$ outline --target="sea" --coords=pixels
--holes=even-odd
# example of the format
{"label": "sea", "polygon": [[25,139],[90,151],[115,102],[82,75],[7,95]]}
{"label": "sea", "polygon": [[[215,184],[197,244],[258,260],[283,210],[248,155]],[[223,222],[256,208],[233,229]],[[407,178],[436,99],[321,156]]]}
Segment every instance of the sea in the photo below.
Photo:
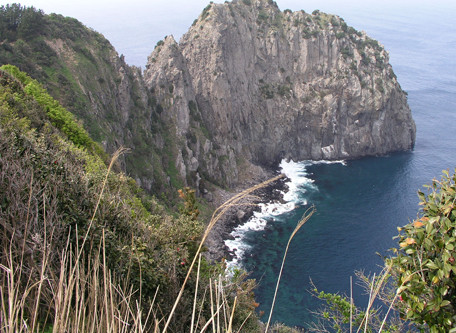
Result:
{"label": "sea", "polygon": [[455,173],[456,161],[456,25],[454,20],[456,6],[439,7],[439,2],[435,1],[432,6],[411,7],[401,12],[393,12],[380,8],[373,14],[366,9],[351,10],[349,24],[378,40],[389,51],[390,61],[402,87],[408,94],[408,100],[417,128],[416,145],[412,151],[393,153],[385,156],[333,162],[319,161],[283,161],[276,171],[286,173],[289,179],[289,190],[285,195],[286,204],[265,203],[250,221],[233,231],[234,240],[227,240],[227,244],[237,255],[229,265],[244,268],[259,283],[255,292],[259,304],[258,311],[265,313],[263,320],[267,320],[285,248],[291,234],[306,210],[313,205],[317,211],[299,231],[291,242],[282,277],[271,322],[280,322],[292,326],[304,327],[315,319],[313,314],[323,304],[309,293],[313,286],[322,291],[350,295],[350,277],[353,277],[354,300],[359,307],[366,307],[368,300],[363,288],[357,285],[355,271],[363,271],[367,274],[380,273],[384,257],[391,255],[389,249],[399,246],[394,238],[398,233],[397,227],[410,223],[419,213],[417,190],[428,191],[423,185],[430,184],[433,178],[440,179],[443,169]]}
{"label": "sea", "polygon": [[[304,327],[314,319],[313,314],[322,304],[308,292],[314,286],[320,290],[333,293],[350,294],[350,276],[354,279],[354,298],[357,305],[365,307],[368,301],[362,290],[356,283],[355,272],[361,270],[368,274],[379,273],[385,256],[391,255],[389,249],[396,246],[397,227],[410,223],[419,213],[417,191],[441,176],[443,170],[456,171],[456,4],[451,0],[395,0],[374,1],[276,0],[280,8],[311,12],[316,9],[343,17],[348,24],[358,30],[363,30],[384,45],[390,56],[390,61],[402,87],[408,94],[408,100],[417,128],[416,144],[413,150],[379,157],[371,157],[354,160],[329,162],[301,161],[283,161],[276,169],[289,177],[289,191],[283,194],[286,203],[278,205],[265,202],[251,220],[232,232],[235,239],[226,242],[238,255],[228,265],[245,269],[259,282],[255,292],[259,304],[258,311],[266,313],[262,319],[267,320],[282,259],[289,236],[308,207],[315,206],[316,212],[292,240],[284,267],[272,320],[292,326]],[[134,36],[149,35],[161,30],[160,18],[152,15],[161,11],[147,11],[148,21],[128,22],[134,31],[126,36],[119,34],[119,27],[127,32],[130,26],[114,23],[100,19],[89,21],[90,17],[83,13],[78,17],[88,24],[106,35],[130,63],[144,68],[146,58],[155,44],[135,43]],[[166,25],[166,31],[183,24],[180,19]],[[174,16],[160,15],[171,20],[180,11],[175,7]],[[185,26],[189,26],[196,16],[191,14]],[[160,7],[165,1],[158,1],[148,4]],[[97,22],[106,22],[98,29]],[[134,6],[130,10],[142,12]]]}

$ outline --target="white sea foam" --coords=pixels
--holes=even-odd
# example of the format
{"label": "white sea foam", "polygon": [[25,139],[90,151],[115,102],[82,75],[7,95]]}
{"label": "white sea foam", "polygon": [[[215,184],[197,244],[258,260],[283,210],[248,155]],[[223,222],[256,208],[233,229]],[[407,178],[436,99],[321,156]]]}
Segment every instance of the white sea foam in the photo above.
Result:
{"label": "white sea foam", "polygon": [[271,220],[277,223],[278,219],[273,218],[288,212],[292,211],[298,206],[307,205],[307,200],[302,196],[306,191],[312,189],[316,189],[312,179],[310,179],[306,169],[308,165],[319,164],[327,164],[340,163],[345,165],[345,161],[308,161],[298,162],[282,160],[280,164],[280,172],[286,175],[289,180],[286,184],[288,188],[287,192],[283,193],[283,202],[279,202],[263,203],[259,204],[260,210],[255,212],[251,218],[245,223],[236,227],[231,233],[232,239],[226,240],[225,244],[233,254],[234,258],[227,263],[228,268],[239,267],[246,251],[250,249],[249,245],[245,243],[246,233],[253,231],[263,231]]}
{"label": "white sea foam", "polygon": [[281,172],[286,175],[289,180],[287,183],[288,188],[288,192],[284,193],[283,198],[286,202],[295,202],[299,200],[299,195],[304,189],[306,185],[309,186],[313,183],[313,180],[307,177],[308,175],[306,168],[309,164],[306,162],[298,162],[282,160],[280,164]]}

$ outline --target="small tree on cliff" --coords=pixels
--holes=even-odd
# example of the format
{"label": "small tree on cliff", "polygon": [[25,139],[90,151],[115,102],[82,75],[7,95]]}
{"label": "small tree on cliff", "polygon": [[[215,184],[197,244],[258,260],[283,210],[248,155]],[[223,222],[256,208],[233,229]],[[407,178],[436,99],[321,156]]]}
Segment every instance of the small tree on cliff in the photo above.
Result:
{"label": "small tree on cliff", "polygon": [[423,207],[419,218],[399,230],[403,232],[398,236],[400,249],[394,249],[396,257],[389,259],[397,279],[399,299],[398,306],[403,318],[421,325],[426,324],[432,332],[456,332],[456,255],[455,251],[456,241],[456,174],[451,176],[445,170],[441,180],[434,179],[427,195],[420,191],[419,193],[420,203]]}

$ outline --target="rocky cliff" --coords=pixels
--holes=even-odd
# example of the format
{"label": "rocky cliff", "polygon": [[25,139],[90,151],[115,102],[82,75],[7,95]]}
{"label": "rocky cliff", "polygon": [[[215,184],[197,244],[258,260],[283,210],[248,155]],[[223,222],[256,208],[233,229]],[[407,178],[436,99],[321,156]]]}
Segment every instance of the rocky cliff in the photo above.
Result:
{"label": "rocky cliff", "polygon": [[[175,159],[170,159],[170,145],[176,150],[177,145],[166,138],[168,127],[159,120],[158,115],[159,109],[153,96],[144,83],[141,70],[125,63],[124,59],[102,35],[86,27],[75,19],[55,14],[46,15],[42,12],[31,8],[26,9],[18,5],[12,5],[9,9],[2,7],[0,12],[0,64],[12,64],[25,71],[44,85],[53,97],[60,101],[70,111],[75,114],[94,139],[100,143],[111,154],[121,145],[130,148],[129,153],[123,158],[122,165],[123,170],[136,179],[140,185],[150,193],[163,193],[163,199],[172,198],[176,191],[176,187],[181,187],[186,183],[173,174]],[[1,24],[13,14],[21,19],[15,20],[15,25]],[[25,33],[23,26],[33,28]]]}
{"label": "rocky cliff", "polygon": [[158,101],[167,108],[163,117],[172,120],[176,127],[175,134],[184,145],[184,154],[180,155],[176,162],[182,175],[198,170],[205,171],[210,178],[227,181],[229,186],[239,180],[240,163],[272,166],[283,158],[303,159],[347,159],[413,148],[415,137],[415,127],[406,98],[388,61],[388,54],[378,42],[348,26],[343,19],[317,11],[310,14],[304,12],[280,11],[274,2],[266,0],[235,0],[221,4],[209,4],[178,44],[171,35],[158,45],[149,58],[144,75],[147,86],[154,90]]}
{"label": "rocky cliff", "polygon": [[316,11],[312,13],[283,11],[271,0],[235,0],[222,4],[209,4],[178,43],[171,35],[159,42],[150,56],[144,72],[137,68],[128,66],[104,37],[73,19],[54,14],[48,15],[32,9],[29,16],[23,16],[16,26],[0,25],[4,39],[0,44],[0,64],[10,63],[29,73],[45,85],[52,95],[79,117],[94,139],[102,144],[110,153],[121,144],[132,149],[123,162],[123,169],[150,193],[160,193],[164,201],[176,196],[176,189],[187,185],[197,189],[210,200],[211,183],[230,189],[249,180],[264,178],[266,169],[277,164],[282,158],[305,159],[346,159],[410,149],[415,141],[415,127],[406,98],[388,61],[388,54],[378,42],[348,26],[341,18]]}

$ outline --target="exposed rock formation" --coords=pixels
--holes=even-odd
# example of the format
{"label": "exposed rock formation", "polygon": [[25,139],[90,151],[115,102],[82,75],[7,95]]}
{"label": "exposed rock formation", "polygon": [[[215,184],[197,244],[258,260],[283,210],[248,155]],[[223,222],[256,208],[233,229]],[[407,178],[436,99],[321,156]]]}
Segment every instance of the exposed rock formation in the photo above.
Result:
{"label": "exposed rock formation", "polygon": [[341,18],[316,11],[311,14],[286,10],[282,13],[272,0],[235,0],[222,4],[209,4],[178,44],[171,35],[159,42],[149,58],[145,72],[127,65],[103,36],[85,27],[76,20],[58,15],[37,13],[41,23],[34,33],[23,38],[13,33],[0,44],[0,64],[9,63],[16,65],[44,84],[53,96],[79,117],[94,139],[104,145],[111,154],[120,144],[132,149],[123,162],[123,169],[149,192],[161,195],[163,200],[177,199],[176,189],[187,185],[197,189],[209,200],[217,201],[217,196],[206,191],[211,189],[210,183],[220,185],[226,189],[266,177],[267,167],[276,165],[282,158],[305,159],[345,159],[409,149],[414,145],[415,127],[407,102],[388,61],[388,54],[376,41],[348,26]]}
{"label": "exposed rock formation", "polygon": [[312,159],[345,159],[409,149],[414,145],[415,127],[405,94],[398,83],[388,60],[388,54],[376,41],[346,25],[341,18],[316,11],[312,14],[279,10],[274,2],[266,0],[235,0],[221,4],[209,4],[178,44],[171,35],[157,46],[149,58],[144,75],[146,83],[165,110],[163,117],[176,124],[177,142],[183,142],[185,154],[178,155],[177,164],[182,176],[196,170],[206,173],[208,178],[232,184],[239,179],[240,164],[270,166],[287,157],[297,160]]}

